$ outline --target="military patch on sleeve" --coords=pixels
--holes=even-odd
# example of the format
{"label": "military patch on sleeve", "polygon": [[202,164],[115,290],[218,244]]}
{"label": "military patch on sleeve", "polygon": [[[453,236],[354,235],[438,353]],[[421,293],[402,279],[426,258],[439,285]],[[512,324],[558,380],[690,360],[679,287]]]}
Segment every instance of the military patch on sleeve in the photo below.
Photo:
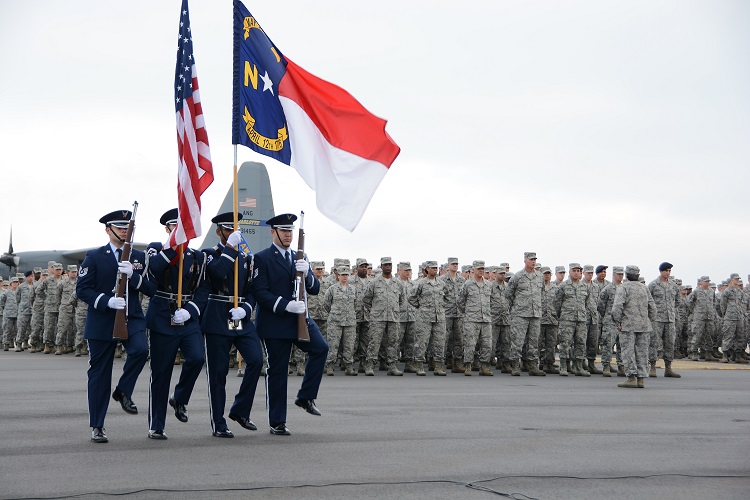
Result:
{"label": "military patch on sleeve", "polygon": [[206,260],[206,264],[210,263],[213,259],[213,256],[211,254],[207,254]]}
{"label": "military patch on sleeve", "polygon": [[257,267],[254,271],[253,276],[255,278],[257,278],[259,271],[259,270]]}
{"label": "military patch on sleeve", "polygon": [[146,253],[151,257],[155,256],[158,253],[155,247],[149,247]]}
{"label": "military patch on sleeve", "polygon": [[87,275],[88,271],[88,267],[84,267],[86,268],[81,268],[78,274],[78,277],[81,278]]}

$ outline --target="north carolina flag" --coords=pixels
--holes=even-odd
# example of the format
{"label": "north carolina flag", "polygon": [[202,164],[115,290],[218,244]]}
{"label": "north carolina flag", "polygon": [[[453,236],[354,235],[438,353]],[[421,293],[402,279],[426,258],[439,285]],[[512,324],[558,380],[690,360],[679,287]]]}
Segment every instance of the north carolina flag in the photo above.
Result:
{"label": "north carolina flag", "polygon": [[285,57],[271,41],[240,0],[234,0],[234,27],[233,144],[241,144],[293,167],[316,193],[316,206],[327,217],[352,232],[357,226],[376,189],[401,150],[385,130],[386,121],[371,114],[348,92],[307,72]]}

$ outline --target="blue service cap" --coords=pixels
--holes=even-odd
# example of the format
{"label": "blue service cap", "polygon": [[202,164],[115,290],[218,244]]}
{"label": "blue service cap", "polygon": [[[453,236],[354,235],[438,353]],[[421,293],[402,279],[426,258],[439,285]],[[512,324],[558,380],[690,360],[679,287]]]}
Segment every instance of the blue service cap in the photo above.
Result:
{"label": "blue service cap", "polygon": [[[212,218],[211,222],[222,228],[232,230],[234,229],[234,214],[236,213],[231,211],[219,214]],[[237,213],[237,221],[242,220],[242,214]]]}
{"label": "blue service cap", "polygon": [[294,223],[297,219],[297,216],[294,214],[288,213],[286,214],[281,214],[267,220],[265,223],[273,228],[276,228],[286,230],[292,230],[295,228]]}
{"label": "blue service cap", "polygon": [[598,265],[595,270],[596,275],[597,274],[608,269],[608,266],[602,265]]}
{"label": "blue service cap", "polygon": [[178,208],[174,208],[167,211],[161,216],[160,221],[161,224],[166,226],[167,225],[177,224],[178,214]]}
{"label": "blue service cap", "polygon": [[104,224],[107,226],[113,225],[112,226],[120,228],[124,228],[128,226],[129,222],[132,217],[132,212],[129,210],[116,210],[105,215],[100,218],[99,222]]}

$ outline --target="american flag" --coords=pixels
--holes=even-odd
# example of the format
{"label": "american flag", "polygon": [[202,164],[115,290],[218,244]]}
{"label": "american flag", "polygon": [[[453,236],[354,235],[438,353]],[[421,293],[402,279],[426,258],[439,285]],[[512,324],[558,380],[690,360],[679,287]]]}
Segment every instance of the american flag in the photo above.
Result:
{"label": "american flag", "polygon": [[201,208],[200,197],[213,181],[213,172],[208,141],[201,104],[189,17],[187,0],[183,0],[180,17],[175,78],[175,100],[178,147],[178,223],[176,228],[171,234],[167,245],[175,246],[186,242],[202,234],[200,222]]}
{"label": "american flag", "polygon": [[242,202],[238,203],[240,207],[249,208],[257,208],[257,200],[254,198],[246,198],[246,200]]}

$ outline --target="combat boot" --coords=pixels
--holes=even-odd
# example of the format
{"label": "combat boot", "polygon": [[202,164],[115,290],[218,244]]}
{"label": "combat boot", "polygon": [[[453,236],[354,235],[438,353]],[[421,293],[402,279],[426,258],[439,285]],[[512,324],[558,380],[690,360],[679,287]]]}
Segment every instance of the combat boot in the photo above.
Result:
{"label": "combat boot", "polygon": [[81,350],[82,352],[81,346],[77,347],[75,353],[75,357],[81,357],[82,354]]}
{"label": "combat boot", "polygon": [[356,370],[354,370],[352,364],[346,364],[345,367],[345,375],[348,376],[357,376],[358,374]]}
{"label": "combat boot", "polygon": [[413,360],[407,360],[405,364],[404,373],[416,373],[418,372],[417,367],[420,363]]}
{"label": "combat boot", "polygon": [[476,360],[471,363],[471,367],[472,371],[477,371],[478,373],[480,366],[479,367],[479,362],[480,361]]}
{"label": "combat boot", "polygon": [[389,368],[385,360],[380,360],[379,363],[379,371],[388,371]]}
{"label": "combat boot", "polygon": [[721,353],[718,346],[713,348],[713,355],[716,360],[719,360],[721,357]]}
{"label": "combat boot", "polygon": [[512,363],[512,368],[511,375],[514,376],[520,376],[521,372],[521,364],[520,360],[513,360]]}
{"label": "combat boot", "polygon": [[611,368],[609,364],[604,364],[603,366],[602,375],[605,377],[611,377]]}
{"label": "combat boot", "polygon": [[22,344],[18,342],[15,342],[15,352],[21,352],[23,351]]}
{"label": "combat boot", "polygon": [[544,369],[545,373],[550,374],[558,374],[561,372],[560,371],[556,369],[553,363],[546,363]]}
{"label": "combat boot", "polygon": [[55,348],[55,355],[61,355],[63,354],[63,350],[62,346],[58,345]]}
{"label": "combat boot", "polygon": [[464,373],[464,368],[463,363],[459,360],[454,358],[453,362],[453,366],[451,372],[454,373]]}
{"label": "combat boot", "polygon": [[697,361],[699,360],[697,352],[694,351],[689,353],[688,358],[691,361]]}
{"label": "combat boot", "polygon": [[590,377],[591,376],[590,372],[589,372],[583,368],[583,366],[584,360],[576,360],[576,365],[577,363],[578,370],[575,374],[575,375],[579,376]]}
{"label": "combat boot", "polygon": [[747,356],[744,350],[739,350],[741,351],[735,351],[736,357],[736,362],[740,364],[748,364],[748,361]]}
{"label": "combat boot", "polygon": [[434,369],[433,375],[438,376],[446,376],[446,372],[443,363],[437,362],[436,361],[435,367],[435,371]]}
{"label": "combat boot", "polygon": [[430,371],[434,371],[435,367],[435,363],[434,358],[429,358],[428,363],[428,370]]}
{"label": "combat boot", "polygon": [[666,361],[665,359],[665,370],[664,377],[678,378],[682,378],[680,374],[673,371],[671,365],[672,361]]}
{"label": "combat boot", "polygon": [[625,377],[624,366],[623,364],[618,364],[617,371],[617,376],[620,377]]}
{"label": "combat boot", "polygon": [[52,351],[49,345],[47,344],[46,343],[43,352],[45,354],[50,354]]}
{"label": "combat boot", "polygon": [[471,363],[469,362],[464,364],[464,375],[467,376],[471,376],[472,374],[472,370]]}
{"label": "combat boot", "polygon": [[395,362],[388,365],[388,369],[387,374],[389,376],[403,376],[403,372],[399,370]]}
{"label": "combat boot", "polygon": [[[413,364],[414,369],[413,373],[416,373],[417,376],[425,376],[426,374],[425,370],[424,369],[424,364],[421,362],[414,362],[414,366]],[[406,370],[403,371],[406,372]]]}
{"label": "combat boot", "polygon": [[546,373],[538,368],[538,361],[536,360],[531,360],[528,364],[529,368],[529,372],[528,372],[530,376],[546,376]]}
{"label": "combat boot", "polygon": [[638,378],[637,381],[637,387],[640,388],[645,388],[644,378]]}
{"label": "combat boot", "polygon": [[511,364],[507,361],[502,361],[500,362],[501,366],[501,373],[506,374],[510,374],[512,373],[512,369]]}
{"label": "combat boot", "polygon": [[29,352],[31,353],[35,353],[39,351],[35,345],[31,345],[30,347],[31,347]]}
{"label": "combat boot", "polygon": [[713,362],[714,361],[718,361],[718,359],[714,357],[713,353],[710,351],[706,351],[704,357],[705,361],[709,361]]}
{"label": "combat boot", "polygon": [[[115,353],[114,357],[117,358],[122,358],[122,347],[118,342],[118,344],[115,350]],[[178,353],[179,355],[179,352]]]}
{"label": "combat boot", "polygon": [[480,366],[479,375],[482,376],[492,376],[495,374],[491,371],[489,363],[481,363]]}
{"label": "combat boot", "polygon": [[650,364],[649,375],[648,373],[649,377],[657,378],[656,368],[656,364],[655,362]]}
{"label": "combat boot", "polygon": [[602,371],[596,368],[596,364],[594,359],[589,359],[588,362],[588,370],[592,375],[597,374],[602,374]]}
{"label": "combat boot", "polygon": [[573,373],[573,364],[571,359],[569,358],[567,358],[565,362],[566,362],[566,366],[567,370],[569,373]]}
{"label": "combat boot", "polygon": [[[305,364],[303,363],[297,363],[297,365],[296,372],[297,376],[304,376],[305,374]],[[332,370],[333,370],[332,366],[331,369]]]}
{"label": "combat boot", "polygon": [[627,388],[638,388],[638,381],[637,381],[635,376],[631,375],[629,376],[628,376],[627,380],[617,384],[618,387]]}
{"label": "combat boot", "polygon": [[374,376],[374,372],[372,364],[369,362],[365,362],[364,365],[364,374],[367,376]]}
{"label": "combat boot", "polygon": [[582,359],[584,360],[580,360],[580,364],[581,370],[588,371],[589,372],[587,359]]}
{"label": "combat boot", "polygon": [[567,377],[568,373],[566,359],[561,359],[559,373],[560,376],[564,376]]}
{"label": "combat boot", "polygon": [[325,369],[327,377],[328,376],[334,376],[334,371],[333,364],[331,363],[327,363]]}
{"label": "combat boot", "polygon": [[88,344],[86,343],[84,343],[82,347],[82,355],[87,356],[89,355]]}
{"label": "combat boot", "polygon": [[528,372],[530,364],[529,361],[524,359],[525,360],[521,360],[521,372]]}
{"label": "combat boot", "polygon": [[725,351],[724,353],[723,351],[721,362],[724,363],[729,363],[730,361],[730,351]]}

